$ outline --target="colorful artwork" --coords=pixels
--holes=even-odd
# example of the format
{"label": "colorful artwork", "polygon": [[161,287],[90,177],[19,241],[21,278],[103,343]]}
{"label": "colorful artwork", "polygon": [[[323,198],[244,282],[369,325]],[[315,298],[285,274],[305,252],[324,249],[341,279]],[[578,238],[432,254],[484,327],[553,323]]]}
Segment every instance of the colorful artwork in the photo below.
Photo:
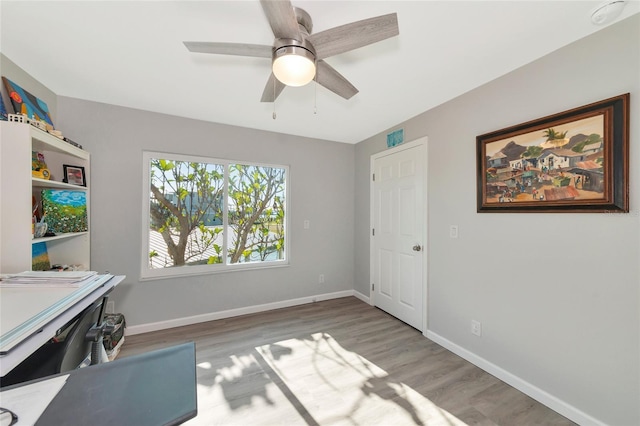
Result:
{"label": "colorful artwork", "polygon": [[10,99],[16,114],[22,114],[26,116],[30,119],[40,120],[47,123],[53,127],[52,120],[46,103],[25,90],[5,77],[2,77]]}
{"label": "colorful artwork", "polygon": [[88,223],[86,197],[86,192],[82,191],[56,190],[47,189],[42,191],[42,201],[44,220],[48,224],[48,228],[51,232],[58,233],[83,232],[88,231]]}
{"label": "colorful artwork", "polygon": [[403,143],[404,141],[404,134],[403,129],[399,129],[387,134],[387,147],[389,148],[394,147]]}
{"label": "colorful artwork", "polygon": [[626,161],[628,149],[628,94],[548,117],[477,137],[478,185],[478,212],[493,211],[615,211],[628,212],[628,165]]}
{"label": "colorful artwork", "polygon": [[36,151],[32,151],[32,171],[37,171],[42,169],[46,169],[47,167],[44,156],[42,153]]}
{"label": "colorful artwork", "polygon": [[530,201],[543,202],[562,200],[602,199],[604,191],[604,176],[605,156],[603,136],[604,132],[604,114],[595,116],[493,142],[486,145],[487,165],[487,184],[486,203],[517,203]]}
{"label": "colorful artwork", "polygon": [[1,95],[0,96],[0,121],[7,121],[8,119],[8,111],[7,111],[5,106],[4,101]]}
{"label": "colorful artwork", "polygon": [[47,247],[45,242],[41,242],[32,244],[32,271],[43,271],[50,270],[51,268],[50,260],[48,254]]}

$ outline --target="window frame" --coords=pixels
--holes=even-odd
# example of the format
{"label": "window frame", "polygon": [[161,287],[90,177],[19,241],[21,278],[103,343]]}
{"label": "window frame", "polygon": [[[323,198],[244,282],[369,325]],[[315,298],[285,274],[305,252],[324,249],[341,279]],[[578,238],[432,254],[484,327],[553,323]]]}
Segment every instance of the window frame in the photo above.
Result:
{"label": "window frame", "polygon": [[[144,150],[142,157],[142,218],[140,274],[140,281],[190,276],[252,270],[259,269],[284,267],[289,265],[290,250],[289,246],[291,240],[289,236],[290,224],[290,171],[289,166],[278,164],[271,164],[240,160],[234,160],[217,158],[200,155],[193,155]],[[223,165],[224,171],[223,198],[228,201],[229,166],[236,164],[260,167],[283,169],[285,174],[284,187],[284,209],[285,213],[284,222],[284,259],[256,262],[241,262],[233,264],[227,264],[229,235],[228,213],[229,203],[223,202],[223,249],[222,254],[223,262],[215,264],[159,268],[149,268],[149,258],[150,246],[149,242],[150,222],[150,159],[160,159],[175,161],[215,164]]]}

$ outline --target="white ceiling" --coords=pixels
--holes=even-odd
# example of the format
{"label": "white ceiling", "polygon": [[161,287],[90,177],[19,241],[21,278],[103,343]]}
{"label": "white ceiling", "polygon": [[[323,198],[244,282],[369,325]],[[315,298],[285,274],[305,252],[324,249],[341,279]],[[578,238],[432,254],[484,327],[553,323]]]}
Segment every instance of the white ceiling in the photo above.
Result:
{"label": "white ceiling", "polygon": [[[348,101],[313,83],[301,88],[286,88],[275,103],[277,119],[272,118],[274,104],[259,101],[270,71],[270,59],[189,53],[182,40],[249,43],[272,45],[273,36],[259,1],[1,1],[0,5],[1,32],[0,51],[51,90],[60,95],[220,123],[355,144],[602,28],[590,23],[590,13],[601,1],[292,1],[311,15],[315,33],[357,20],[394,12],[398,14],[400,36],[325,60],[361,91]],[[628,1],[621,19],[639,12],[640,0]]]}

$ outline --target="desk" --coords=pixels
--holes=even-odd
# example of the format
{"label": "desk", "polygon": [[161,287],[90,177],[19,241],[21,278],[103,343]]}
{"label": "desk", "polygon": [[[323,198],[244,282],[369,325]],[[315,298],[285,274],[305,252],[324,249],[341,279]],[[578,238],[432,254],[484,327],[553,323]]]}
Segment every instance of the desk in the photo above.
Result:
{"label": "desk", "polygon": [[[91,425],[96,426],[128,425],[137,426],[176,425],[197,416],[197,404],[195,354],[195,344],[192,342],[75,370],[69,373],[65,383],[60,390],[52,399],[36,422],[35,426]],[[26,386],[47,386],[49,382],[65,376],[65,373],[40,380],[4,388],[0,395],[4,407],[16,413],[20,425],[20,406],[32,406],[28,400],[29,395],[18,402],[12,397],[11,392]]]}
{"label": "desk", "polygon": [[88,284],[78,288],[0,288],[0,376],[4,376],[32,353],[57,334],[58,330],[86,308],[109,292],[126,277],[122,276],[101,275],[95,280]]}

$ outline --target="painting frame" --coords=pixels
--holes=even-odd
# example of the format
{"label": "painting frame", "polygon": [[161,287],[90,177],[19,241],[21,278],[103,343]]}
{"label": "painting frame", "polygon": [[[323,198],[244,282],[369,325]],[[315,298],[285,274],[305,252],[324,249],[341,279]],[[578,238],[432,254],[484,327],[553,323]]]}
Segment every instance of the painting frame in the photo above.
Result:
{"label": "painting frame", "polygon": [[576,213],[629,213],[629,105],[630,93],[621,95],[485,134],[476,137],[476,151],[477,213],[547,213],[551,212]]}
{"label": "painting frame", "polygon": [[63,164],[63,176],[64,174],[63,182],[79,186],[86,187],[86,178],[85,171],[84,167],[80,166],[71,165]]}

